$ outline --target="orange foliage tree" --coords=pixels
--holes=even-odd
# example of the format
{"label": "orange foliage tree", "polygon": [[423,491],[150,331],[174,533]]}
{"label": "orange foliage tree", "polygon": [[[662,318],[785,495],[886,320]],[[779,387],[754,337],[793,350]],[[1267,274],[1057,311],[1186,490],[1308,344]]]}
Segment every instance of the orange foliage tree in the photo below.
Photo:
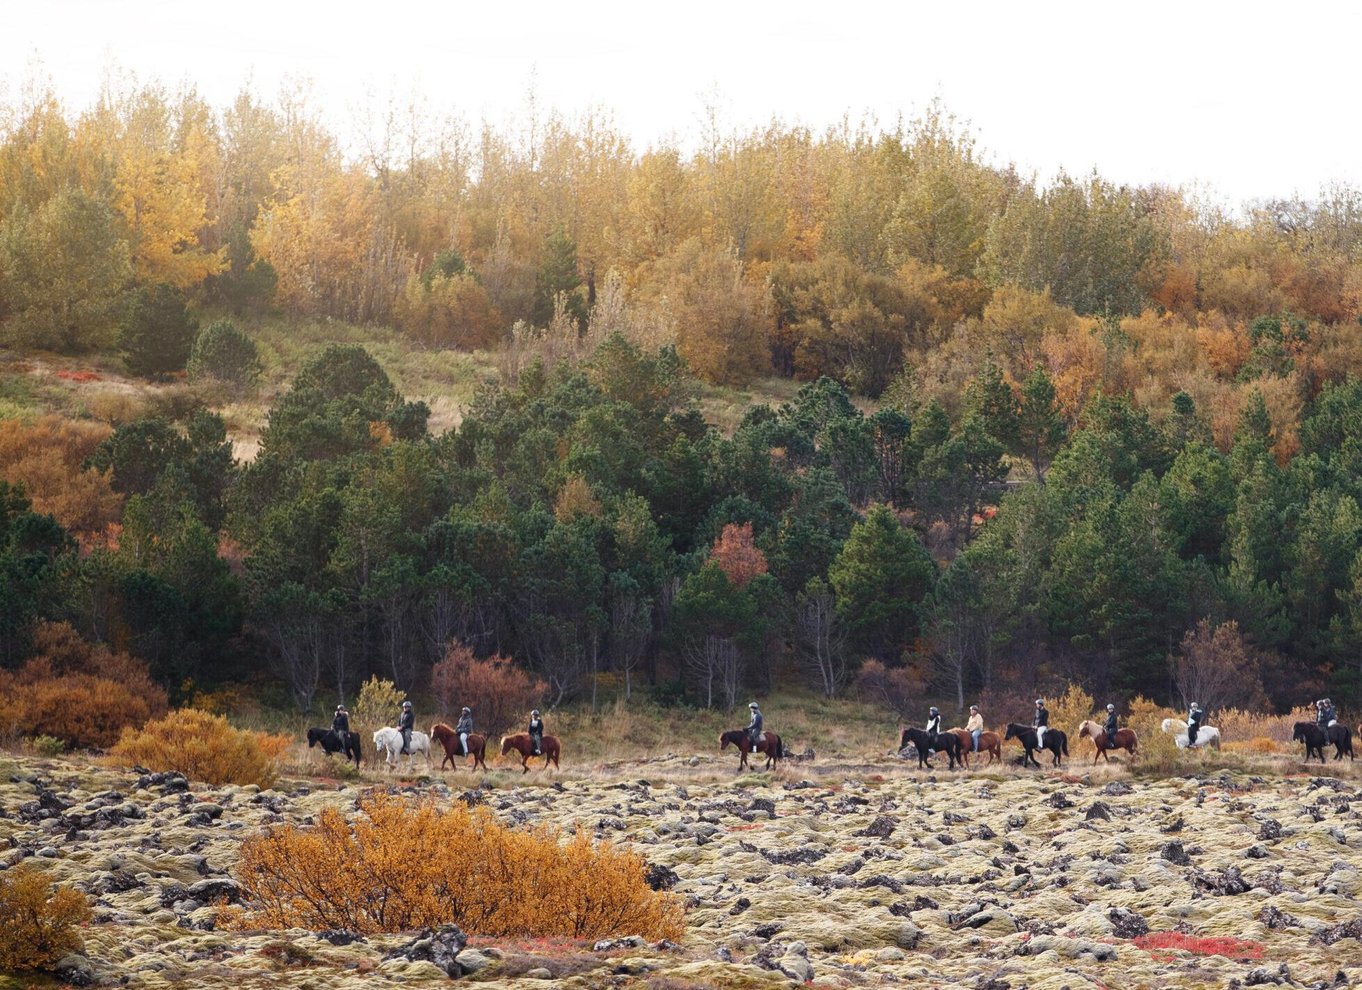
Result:
{"label": "orange foliage tree", "polygon": [[764,554],[755,544],[752,523],[727,524],[711,548],[710,557],[721,569],[731,585],[741,590],[755,577],[768,573],[768,564]]}
{"label": "orange foliage tree", "polygon": [[233,784],[269,787],[277,778],[279,761],[291,742],[290,737],[236,729],[229,724],[226,718],[191,709],[182,709],[147,724],[142,729],[126,729],[110,753],[110,757],[123,764],[144,766],[155,771],[178,771],[189,777],[212,785]]}
{"label": "orange foliage tree", "polygon": [[641,856],[605,841],[596,845],[584,831],[565,836],[546,827],[526,832],[510,830],[485,809],[454,805],[441,809],[429,801],[414,805],[376,792],[361,800],[358,817],[327,807],[312,828],[285,827],[245,840],[236,873],[256,910],[237,919],[239,927],[341,929],[367,934],[402,931],[450,923],[477,935],[594,938],[636,934],[652,939],[680,937],[684,915],[678,897],[649,889]]}
{"label": "orange foliage tree", "polygon": [[465,705],[473,710],[477,727],[490,733],[500,733],[513,725],[518,718],[528,717],[528,711],[545,696],[547,686],[515,665],[511,659],[495,654],[485,659],[478,659],[469,645],[456,641],[450,644],[443,659],[433,666],[431,676],[431,692],[443,715],[449,715]]}
{"label": "orange foliage tree", "polygon": [[30,864],[21,864],[0,875],[0,971],[25,971],[45,969],[83,946],[79,927],[89,922],[91,914],[86,897],[76,890],[60,885],[54,887],[46,873]]}

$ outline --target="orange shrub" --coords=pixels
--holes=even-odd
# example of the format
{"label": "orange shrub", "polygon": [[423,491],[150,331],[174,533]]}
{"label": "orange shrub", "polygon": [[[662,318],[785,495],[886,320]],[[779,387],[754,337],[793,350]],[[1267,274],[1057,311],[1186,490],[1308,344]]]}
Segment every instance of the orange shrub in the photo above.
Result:
{"label": "orange shrub", "polygon": [[82,940],[77,927],[89,921],[90,910],[85,896],[69,887],[53,886],[42,871],[28,864],[23,864],[0,874],[0,970],[22,971],[43,969],[82,947]]}
{"label": "orange shrub", "polygon": [[450,644],[444,659],[433,666],[431,677],[431,692],[442,713],[448,715],[465,705],[471,708],[478,728],[492,734],[500,733],[515,724],[518,719],[527,718],[530,710],[545,694],[547,685],[515,666],[511,659],[498,655],[480,660],[466,644],[455,641]]}
{"label": "orange shrub", "polygon": [[489,810],[457,805],[442,809],[429,802],[414,804],[376,792],[365,797],[353,819],[330,807],[321,813],[314,828],[285,827],[245,841],[235,874],[256,910],[234,920],[239,927],[341,929],[363,933],[396,932],[453,922],[469,933],[490,936],[558,936],[581,939],[635,934],[654,939],[680,937],[684,923],[679,898],[649,889],[641,856],[607,842],[595,844],[581,831],[568,836],[547,828],[519,832],[502,825]]}
{"label": "orange shrub", "polygon": [[113,491],[109,473],[83,469],[82,463],[111,432],[108,426],[70,420],[48,414],[28,424],[16,419],[0,420],[0,479],[23,484],[36,512],[53,515],[63,526],[81,538],[100,534],[109,523],[117,522],[121,515],[122,497]]}
{"label": "orange shrub", "polygon": [[1214,713],[1210,721],[1221,730],[1223,740],[1228,744],[1253,740],[1266,740],[1279,745],[1291,745],[1294,722],[1302,721],[1314,722],[1315,716],[1313,709],[1301,707],[1286,715],[1276,715],[1237,709],[1226,709]]}
{"label": "orange shrub", "polygon": [[111,758],[125,764],[137,764],[155,771],[179,771],[188,777],[214,785],[231,784],[269,786],[277,779],[279,761],[291,743],[289,737],[235,729],[224,717],[190,709],[181,709],[149,723],[139,730],[126,729],[110,753]]}
{"label": "orange shrub", "polygon": [[16,672],[0,672],[0,735],[44,735],[63,740],[71,747],[105,748],[113,744],[126,726],[137,726],[165,712],[168,706],[166,692],[153,682],[144,664],[127,654],[111,652],[107,647],[86,642],[66,623],[41,623],[33,636],[37,654]]}

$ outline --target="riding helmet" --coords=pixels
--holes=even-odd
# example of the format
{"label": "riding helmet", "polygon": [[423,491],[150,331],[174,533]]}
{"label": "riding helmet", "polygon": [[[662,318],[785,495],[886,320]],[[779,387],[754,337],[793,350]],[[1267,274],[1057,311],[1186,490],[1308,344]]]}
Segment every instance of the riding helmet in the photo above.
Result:
{"label": "riding helmet", "polygon": [[758,709],[758,704],[755,702],[750,702],[748,708],[754,710]]}
{"label": "riding helmet", "polygon": [[541,715],[540,714],[539,710],[532,710],[531,714],[533,717],[537,717]]}
{"label": "riding helmet", "polygon": [[1114,712],[1116,707],[1112,704],[1108,704],[1105,709],[1109,712]]}
{"label": "riding helmet", "polygon": [[412,706],[411,701],[404,701],[402,705],[403,709],[411,708]]}
{"label": "riding helmet", "polygon": [[1043,705],[1043,700],[1038,698],[1035,702],[1035,706],[1039,707]]}
{"label": "riding helmet", "polygon": [[471,714],[471,710],[469,707],[465,706],[462,709],[462,713],[464,713]]}
{"label": "riding helmet", "polygon": [[929,714],[935,715],[940,713],[936,706],[932,706],[929,710]]}

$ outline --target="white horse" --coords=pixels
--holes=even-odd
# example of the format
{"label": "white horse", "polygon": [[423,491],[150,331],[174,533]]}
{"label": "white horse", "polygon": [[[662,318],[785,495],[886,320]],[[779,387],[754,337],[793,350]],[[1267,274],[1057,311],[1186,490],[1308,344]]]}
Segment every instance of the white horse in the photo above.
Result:
{"label": "white horse", "polygon": [[[390,770],[396,770],[402,748],[402,734],[397,728],[386,727],[373,732],[373,740],[376,753],[383,755]],[[408,770],[418,753],[424,755],[428,769],[431,765],[430,748],[430,737],[422,732],[413,730],[410,737]]]}
{"label": "white horse", "polygon": [[[1188,748],[1188,734],[1186,722],[1176,718],[1165,718],[1162,723],[1162,732],[1174,735],[1175,744],[1179,749]],[[1198,730],[1197,740],[1193,748],[1209,747],[1218,750],[1221,744],[1221,734],[1218,728],[1208,725],[1201,725]]]}

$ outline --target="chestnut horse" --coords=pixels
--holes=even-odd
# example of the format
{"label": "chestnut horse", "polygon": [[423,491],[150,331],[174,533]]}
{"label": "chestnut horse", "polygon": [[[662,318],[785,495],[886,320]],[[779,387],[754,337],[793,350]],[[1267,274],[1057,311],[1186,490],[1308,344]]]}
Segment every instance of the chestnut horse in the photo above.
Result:
{"label": "chestnut horse", "polygon": [[1093,760],[1095,766],[1099,756],[1109,761],[1108,750],[1125,749],[1131,756],[1135,755],[1138,743],[1137,736],[1134,730],[1127,728],[1118,729],[1113,740],[1109,741],[1105,729],[1092,720],[1085,720],[1079,725],[1079,738],[1087,737],[1092,739],[1097,751]]}
{"label": "chestnut horse", "polygon": [[783,752],[781,739],[775,732],[765,731],[754,749],[746,729],[736,729],[723,732],[719,738],[721,752],[731,743],[737,747],[740,753],[739,772],[748,766],[748,754],[754,751],[767,757],[765,769],[769,770],[778,762]]}
{"label": "chestnut horse", "polygon": [[[529,734],[524,732],[502,737],[501,744],[501,755],[508,755],[514,748],[522,757],[522,771],[528,773],[528,761],[533,755],[533,743]],[[559,766],[560,745],[557,737],[544,734],[541,738],[541,754],[545,760],[543,769],[547,770],[550,760],[557,770]]]}
{"label": "chestnut horse", "polygon": [[[444,769],[447,762],[452,768],[457,769],[457,760],[461,756],[459,735],[451,727],[444,723],[435,723],[430,730],[430,737],[441,744],[445,753],[440,770]],[[476,770],[480,764],[484,772],[488,770],[485,761],[486,738],[482,735],[469,732],[467,741],[468,755],[473,761],[470,770]]]}
{"label": "chestnut horse", "polygon": [[[1001,761],[1001,739],[996,732],[986,730],[981,733],[979,753],[987,753],[989,757],[988,762],[989,766],[996,761]],[[946,730],[960,738],[962,745],[962,757],[967,768],[969,767],[969,755],[973,750],[973,741],[972,734],[966,729],[958,727]]]}

